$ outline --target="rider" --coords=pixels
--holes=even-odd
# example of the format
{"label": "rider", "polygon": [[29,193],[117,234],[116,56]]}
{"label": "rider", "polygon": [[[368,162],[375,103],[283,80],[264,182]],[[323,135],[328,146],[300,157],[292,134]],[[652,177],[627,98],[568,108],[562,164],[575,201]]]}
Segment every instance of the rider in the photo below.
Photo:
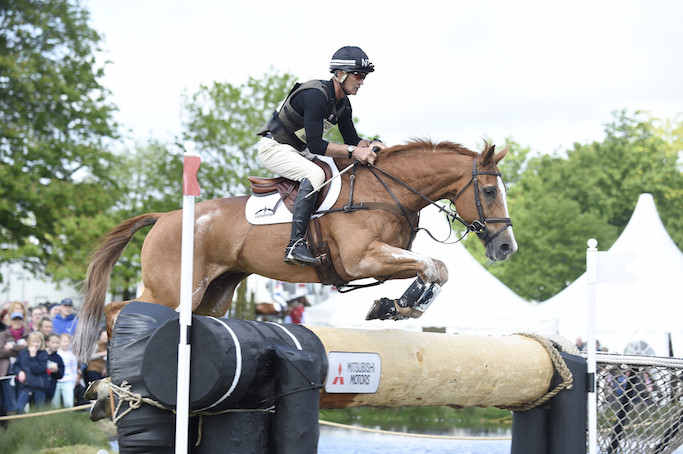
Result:
{"label": "rider", "polygon": [[[334,76],[329,80],[312,80],[302,84],[297,83],[286,98],[281,107],[258,133],[262,137],[258,146],[259,158],[264,167],[276,174],[300,182],[299,191],[294,204],[291,235],[290,241],[285,250],[285,263],[303,266],[317,266],[320,261],[309,252],[304,236],[315,205],[315,197],[305,197],[325,182],[324,171],[311,161],[317,155],[355,159],[362,163],[374,163],[376,156],[373,147],[386,148],[378,139],[370,140],[359,138],[352,119],[352,110],[348,96],[356,94],[369,73],[374,71],[374,67],[365,52],[358,47],[344,46],[333,54],[330,64],[330,71]],[[337,123],[345,144],[337,144],[324,140],[323,135]]]}

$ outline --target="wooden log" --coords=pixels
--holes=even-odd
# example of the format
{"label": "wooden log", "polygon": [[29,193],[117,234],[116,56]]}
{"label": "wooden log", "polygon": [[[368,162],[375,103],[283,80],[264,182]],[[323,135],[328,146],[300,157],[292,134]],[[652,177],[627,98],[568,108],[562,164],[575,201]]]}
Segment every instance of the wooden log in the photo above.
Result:
{"label": "wooden log", "polygon": [[[456,407],[487,406],[517,406],[536,400],[548,391],[554,372],[550,356],[539,342],[520,336],[495,337],[417,332],[398,330],[364,330],[311,326],[306,325],[322,341],[329,361],[331,352],[377,353],[381,361],[381,376],[376,393],[331,393],[321,390],[320,409],[328,409],[367,406],[377,407],[430,406],[446,405]],[[346,365],[333,359],[328,367],[328,375],[340,373]]]}

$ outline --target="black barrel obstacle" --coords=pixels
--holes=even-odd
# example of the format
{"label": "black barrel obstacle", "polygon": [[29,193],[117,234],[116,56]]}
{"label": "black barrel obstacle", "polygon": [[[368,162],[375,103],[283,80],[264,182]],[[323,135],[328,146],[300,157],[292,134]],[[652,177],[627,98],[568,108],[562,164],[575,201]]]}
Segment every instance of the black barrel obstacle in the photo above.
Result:
{"label": "black barrel obstacle", "polygon": [[[316,336],[302,325],[282,325],[250,321],[193,316],[191,337],[190,411],[198,415],[190,418],[190,445],[187,452],[202,453],[304,453],[317,451],[319,393],[327,368],[325,350]],[[112,383],[118,386],[130,386],[130,391],[147,397],[166,409],[174,409],[176,403],[177,352],[179,337],[178,313],[161,305],[133,302],[126,306],[117,319],[110,348],[111,375]],[[173,412],[151,405],[141,405],[117,421],[120,453],[171,452],[175,441],[175,418]],[[117,414],[121,414],[136,403],[124,400]]]}

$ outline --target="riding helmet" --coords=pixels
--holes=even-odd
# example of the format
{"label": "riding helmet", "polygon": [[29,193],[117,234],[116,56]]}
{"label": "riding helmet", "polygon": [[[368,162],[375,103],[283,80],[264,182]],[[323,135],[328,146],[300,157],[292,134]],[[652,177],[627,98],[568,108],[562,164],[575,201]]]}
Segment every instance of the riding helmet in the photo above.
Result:
{"label": "riding helmet", "polygon": [[336,51],[332,57],[330,64],[330,72],[334,73],[335,70],[342,70],[346,72],[358,72],[366,74],[374,71],[374,66],[370,61],[366,53],[358,47],[354,46],[345,46]]}

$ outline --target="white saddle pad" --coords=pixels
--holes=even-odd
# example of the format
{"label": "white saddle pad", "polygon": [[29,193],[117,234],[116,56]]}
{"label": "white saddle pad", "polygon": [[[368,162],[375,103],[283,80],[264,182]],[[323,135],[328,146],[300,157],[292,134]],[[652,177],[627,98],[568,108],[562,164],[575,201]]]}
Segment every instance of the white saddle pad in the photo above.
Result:
{"label": "white saddle pad", "polygon": [[[272,194],[260,196],[251,195],[247,201],[245,209],[245,216],[248,222],[254,225],[263,225],[281,223],[290,223],[292,220],[292,214],[287,208],[284,203],[280,201],[280,194],[276,192]],[[326,196],[323,202],[319,208],[319,211],[324,211],[329,209],[336,203],[341,191],[341,179],[335,177],[340,173],[334,162],[333,158],[324,156],[316,157],[331,166],[333,180],[328,184],[330,187]],[[315,214],[311,217],[319,217],[323,214]]]}

